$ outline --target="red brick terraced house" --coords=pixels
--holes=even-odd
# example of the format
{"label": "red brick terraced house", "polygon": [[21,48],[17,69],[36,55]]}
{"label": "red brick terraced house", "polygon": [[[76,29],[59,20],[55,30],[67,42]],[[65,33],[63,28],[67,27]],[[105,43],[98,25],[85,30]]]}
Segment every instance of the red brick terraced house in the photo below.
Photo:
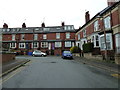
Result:
{"label": "red brick terraced house", "polygon": [[[97,13],[94,17],[90,19],[90,15],[88,10],[85,14],[86,23],[83,26],[78,29],[75,36],[76,36],[76,45],[80,47],[82,51],[83,49],[83,47],[82,47],[84,43],[92,42],[94,45],[94,49],[93,53],[96,54],[101,54],[104,58],[105,54],[105,51],[107,51],[107,55],[110,56],[110,59],[114,58],[115,53],[116,54],[119,54],[120,52],[120,1],[116,2],[109,2],[109,0],[108,1],[108,7],[107,7],[101,11]],[[106,38],[104,37],[105,35],[106,37]]]}
{"label": "red brick terraced house", "polygon": [[50,55],[61,55],[62,51],[65,50],[69,50],[73,45],[74,47],[75,41],[75,32],[76,32],[73,25],[64,25],[64,21],[61,26],[55,26],[45,27],[45,23],[43,23],[42,22],[41,27],[26,27],[25,23],[23,23],[22,28],[8,28],[8,25],[6,24],[3,25],[2,32],[2,43],[3,47],[6,46],[11,50],[15,51],[13,52],[18,52],[22,54],[26,54],[35,50],[39,50],[45,52]]}

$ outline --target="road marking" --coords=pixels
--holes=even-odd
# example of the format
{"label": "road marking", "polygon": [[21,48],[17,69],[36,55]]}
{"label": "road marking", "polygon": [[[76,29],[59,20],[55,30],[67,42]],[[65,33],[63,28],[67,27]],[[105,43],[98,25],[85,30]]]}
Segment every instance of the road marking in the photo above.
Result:
{"label": "road marking", "polygon": [[[25,69],[25,67],[21,67],[13,71],[13,74],[12,74],[8,77],[5,78],[0,81],[0,85],[8,80],[17,74],[21,71]],[[23,65],[29,65],[34,61],[30,61],[27,63]],[[11,71],[11,73],[12,73],[12,72]]]}
{"label": "road marking", "polygon": [[120,78],[120,74],[111,74],[111,76],[118,78]]}

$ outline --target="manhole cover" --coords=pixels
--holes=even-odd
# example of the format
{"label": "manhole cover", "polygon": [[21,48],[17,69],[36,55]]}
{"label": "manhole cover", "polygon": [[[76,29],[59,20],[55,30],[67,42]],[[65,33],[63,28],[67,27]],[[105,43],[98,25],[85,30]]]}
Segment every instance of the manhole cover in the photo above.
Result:
{"label": "manhole cover", "polygon": [[55,62],[49,62],[52,63],[57,63]]}

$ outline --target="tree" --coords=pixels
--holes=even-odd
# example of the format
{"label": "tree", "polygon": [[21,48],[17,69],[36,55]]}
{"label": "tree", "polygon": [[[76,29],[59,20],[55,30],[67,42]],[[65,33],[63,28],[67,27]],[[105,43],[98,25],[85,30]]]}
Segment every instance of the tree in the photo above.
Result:
{"label": "tree", "polygon": [[75,46],[70,48],[71,53],[80,53],[81,51],[81,49],[79,47]]}

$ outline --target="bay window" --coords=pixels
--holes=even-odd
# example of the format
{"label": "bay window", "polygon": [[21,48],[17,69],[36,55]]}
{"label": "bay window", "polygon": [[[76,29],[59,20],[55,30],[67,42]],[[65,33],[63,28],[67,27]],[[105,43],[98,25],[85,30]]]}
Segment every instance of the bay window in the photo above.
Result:
{"label": "bay window", "polygon": [[38,48],[39,46],[38,42],[33,42],[32,44],[32,48]]}
{"label": "bay window", "polygon": [[[107,50],[110,50],[113,49],[113,46],[112,46],[112,34],[106,34],[106,45],[105,45],[105,38],[104,35],[102,35],[100,36],[100,41],[102,41],[100,42],[101,43],[101,50],[104,50],[107,49]],[[106,47],[107,46],[107,47]]]}
{"label": "bay window", "polygon": [[25,48],[25,43],[19,43],[19,48]]}
{"label": "bay window", "polygon": [[16,48],[16,43],[10,43],[10,48]]}
{"label": "bay window", "polygon": [[48,46],[48,42],[41,42],[41,48],[47,48]]}

